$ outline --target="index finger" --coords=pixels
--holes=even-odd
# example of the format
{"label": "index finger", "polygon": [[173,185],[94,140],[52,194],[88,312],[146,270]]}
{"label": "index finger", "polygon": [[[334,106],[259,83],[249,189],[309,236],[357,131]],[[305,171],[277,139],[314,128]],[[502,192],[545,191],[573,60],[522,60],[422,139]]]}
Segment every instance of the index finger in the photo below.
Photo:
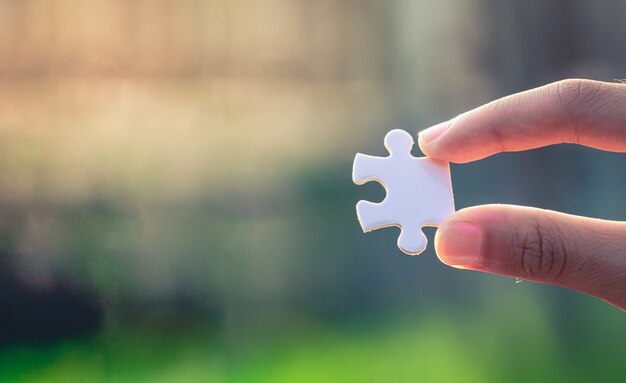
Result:
{"label": "index finger", "polygon": [[560,143],[574,143],[614,152],[626,152],[626,85],[579,79],[561,81],[499,99],[458,116],[450,120],[420,132],[419,137],[420,148],[428,157],[459,163],[464,163],[481,159],[500,152],[520,151]]}

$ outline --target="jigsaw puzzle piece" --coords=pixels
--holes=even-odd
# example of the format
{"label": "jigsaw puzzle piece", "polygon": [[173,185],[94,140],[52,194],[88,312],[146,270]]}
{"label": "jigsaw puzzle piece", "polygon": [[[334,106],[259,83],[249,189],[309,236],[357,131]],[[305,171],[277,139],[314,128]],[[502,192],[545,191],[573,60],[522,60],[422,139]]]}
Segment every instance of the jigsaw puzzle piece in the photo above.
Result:
{"label": "jigsaw puzzle piece", "polygon": [[389,226],[394,224],[394,221],[390,219],[384,207],[384,201],[380,203],[375,203],[362,200],[357,203],[357,216],[362,228],[365,233],[379,228]]}
{"label": "jigsaw puzzle piece", "polygon": [[390,218],[389,212],[385,202],[377,203],[362,200],[357,203],[357,213],[358,219],[364,232],[372,231],[380,228],[392,226],[398,226],[401,230],[397,243],[399,248],[408,255],[415,255],[421,253],[427,248],[427,239],[421,230],[420,225],[409,225],[403,226],[397,222],[394,218]]}
{"label": "jigsaw puzzle piece", "polygon": [[403,160],[400,164],[394,163],[393,168],[388,170],[387,174],[383,176],[384,185],[387,192],[384,202],[388,205],[389,214],[401,226],[415,225],[424,226],[437,226],[455,211],[450,178],[450,171],[448,163],[427,158],[417,158],[411,157],[410,162]]}
{"label": "jigsaw puzzle piece", "polygon": [[414,143],[413,137],[407,132],[403,130],[399,129],[394,129],[386,134],[384,140],[384,144],[386,148],[389,152],[391,156],[412,157],[410,153]]}
{"label": "jigsaw puzzle piece", "polygon": [[426,250],[427,246],[427,238],[423,232],[421,226],[413,226],[401,227],[401,232],[397,242],[398,247],[405,253],[411,255],[416,255]]}
{"label": "jigsaw puzzle piece", "polygon": [[353,182],[360,185],[373,180],[380,181],[377,177],[385,171],[385,157],[381,157],[371,156],[359,153],[355,157],[353,165]]}
{"label": "jigsaw puzzle piece", "polygon": [[437,226],[448,218],[455,210],[450,174],[450,168],[447,162],[435,160],[424,157],[413,159],[419,163],[420,170],[419,175],[419,185],[414,185],[415,194],[413,198],[421,200],[423,205],[419,208],[419,214],[422,220],[421,226]]}
{"label": "jigsaw puzzle piece", "polygon": [[390,154],[388,157],[377,157],[360,154],[356,155],[353,168],[353,181],[358,185],[374,180],[382,184],[387,192],[385,199],[380,204],[360,200],[357,204],[357,215],[362,227],[365,232],[388,226],[396,226],[402,228],[398,241],[398,246],[403,252],[413,255],[421,253],[427,247],[427,239],[422,230],[422,226],[437,226],[455,211],[449,163],[424,157],[416,158],[410,154],[414,141],[410,134],[402,130],[391,130],[385,137],[384,143]]}

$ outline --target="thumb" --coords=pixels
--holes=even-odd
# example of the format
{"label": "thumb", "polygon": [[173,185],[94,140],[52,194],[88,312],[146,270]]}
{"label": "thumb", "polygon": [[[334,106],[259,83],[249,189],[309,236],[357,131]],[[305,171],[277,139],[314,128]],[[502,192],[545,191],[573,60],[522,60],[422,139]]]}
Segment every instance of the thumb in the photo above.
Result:
{"label": "thumb", "polygon": [[438,229],[435,241],[437,253],[442,262],[454,267],[481,271],[515,277],[562,286],[598,297],[626,311],[626,223],[579,217],[547,210],[507,205],[488,205],[464,209],[456,213]]}

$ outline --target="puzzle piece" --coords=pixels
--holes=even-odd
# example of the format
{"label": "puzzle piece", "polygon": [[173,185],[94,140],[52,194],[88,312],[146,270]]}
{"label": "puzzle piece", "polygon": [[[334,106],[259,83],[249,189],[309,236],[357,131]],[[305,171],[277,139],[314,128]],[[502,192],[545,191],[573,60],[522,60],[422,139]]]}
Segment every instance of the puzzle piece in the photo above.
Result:
{"label": "puzzle piece", "polygon": [[390,153],[389,157],[377,157],[357,153],[353,166],[353,182],[360,185],[370,181],[377,181],[385,187],[387,194],[383,202],[377,203],[362,200],[357,203],[357,215],[364,233],[388,226],[400,226],[401,232],[398,241],[398,247],[407,254],[416,255],[424,251],[427,245],[427,239],[421,230],[422,226],[437,226],[455,211],[449,166],[447,162],[434,160],[426,157],[417,158],[410,155],[414,142],[412,136],[405,131],[397,129],[387,133],[384,140],[385,146]]}

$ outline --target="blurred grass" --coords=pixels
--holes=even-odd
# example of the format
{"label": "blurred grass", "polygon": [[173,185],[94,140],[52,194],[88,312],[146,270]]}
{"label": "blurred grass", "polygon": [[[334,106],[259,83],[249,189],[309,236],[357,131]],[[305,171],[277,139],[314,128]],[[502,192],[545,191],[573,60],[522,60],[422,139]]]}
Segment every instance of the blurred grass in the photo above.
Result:
{"label": "blurred grass", "polygon": [[[561,381],[574,382],[605,381],[619,381],[625,372],[620,353],[625,340],[620,321],[606,322],[606,315],[595,315],[590,311],[587,325],[605,330],[583,330],[573,337],[587,337],[584,348],[577,349],[560,346],[555,336],[559,332],[554,323],[545,316],[545,308],[540,306],[531,292],[526,292],[515,305],[493,296],[475,314],[447,309],[430,310],[427,314],[398,315],[379,322],[368,320],[301,327],[284,331],[278,336],[247,341],[244,348],[231,345],[216,332],[194,326],[167,331],[149,326],[100,334],[88,339],[68,341],[55,345],[30,347],[22,346],[0,352],[0,381],[5,382],[330,382],[496,382]],[[613,332],[613,339],[602,337]]]}

